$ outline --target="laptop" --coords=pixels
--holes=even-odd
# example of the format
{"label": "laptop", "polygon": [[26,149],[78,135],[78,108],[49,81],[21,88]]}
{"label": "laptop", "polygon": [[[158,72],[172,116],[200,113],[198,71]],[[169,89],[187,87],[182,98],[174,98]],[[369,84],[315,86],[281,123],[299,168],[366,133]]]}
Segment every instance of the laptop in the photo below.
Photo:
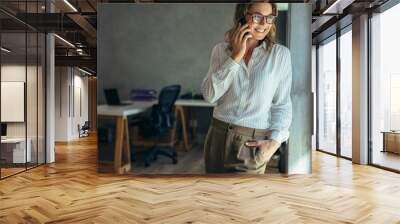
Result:
{"label": "laptop", "polygon": [[109,89],[104,89],[105,96],[107,104],[110,105],[129,105],[132,103],[121,103],[118,93],[117,89],[113,88]]}
{"label": "laptop", "polygon": [[1,123],[1,140],[3,140],[7,139],[7,124],[5,123]]}

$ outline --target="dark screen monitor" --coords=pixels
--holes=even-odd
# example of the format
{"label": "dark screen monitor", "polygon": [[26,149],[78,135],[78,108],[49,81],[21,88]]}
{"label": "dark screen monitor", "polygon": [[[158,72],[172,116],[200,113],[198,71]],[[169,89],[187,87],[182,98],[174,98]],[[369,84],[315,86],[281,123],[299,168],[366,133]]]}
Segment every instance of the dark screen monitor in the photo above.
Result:
{"label": "dark screen monitor", "polygon": [[105,89],[104,91],[106,99],[107,104],[110,105],[120,105],[120,101],[119,96],[117,90],[118,89]]}
{"label": "dark screen monitor", "polygon": [[104,89],[105,96],[107,104],[110,105],[127,105],[129,104],[121,103],[118,93],[117,89],[113,88],[109,89]]}
{"label": "dark screen monitor", "polygon": [[7,136],[7,124],[3,123],[1,123],[1,136]]}

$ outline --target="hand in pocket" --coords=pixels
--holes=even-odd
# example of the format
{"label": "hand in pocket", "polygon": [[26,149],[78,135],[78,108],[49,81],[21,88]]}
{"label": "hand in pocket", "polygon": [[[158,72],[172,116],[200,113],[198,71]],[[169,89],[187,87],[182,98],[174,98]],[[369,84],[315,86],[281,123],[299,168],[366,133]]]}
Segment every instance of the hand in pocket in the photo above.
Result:
{"label": "hand in pocket", "polygon": [[274,140],[259,140],[255,141],[250,141],[246,142],[246,145],[250,147],[256,147],[255,155],[255,159],[256,163],[263,163],[268,162],[273,155],[277,150],[279,148],[280,144]]}

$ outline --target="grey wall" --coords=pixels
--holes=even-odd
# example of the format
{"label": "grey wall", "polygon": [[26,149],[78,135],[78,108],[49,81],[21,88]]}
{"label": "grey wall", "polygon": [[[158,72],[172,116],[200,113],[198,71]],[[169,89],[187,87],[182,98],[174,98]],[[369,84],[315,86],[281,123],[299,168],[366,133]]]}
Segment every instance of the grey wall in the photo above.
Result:
{"label": "grey wall", "polygon": [[311,21],[311,4],[290,4],[288,15],[288,42],[291,53],[293,74],[292,89],[291,93],[293,105],[293,117],[290,133],[288,161],[288,174],[311,173],[311,142],[313,118],[313,107],[311,82]]}
{"label": "grey wall", "polygon": [[[98,103],[104,103],[104,88],[118,88],[122,98],[127,98],[131,88],[151,88],[159,90],[164,86],[171,84],[182,84],[182,92],[191,91],[199,92],[201,83],[208,70],[211,51],[214,45],[224,40],[224,34],[231,27],[234,12],[235,4],[218,4],[214,3],[208,4],[193,3],[189,4],[120,4],[106,3],[99,4],[98,17]],[[286,12],[282,11],[279,15],[278,24],[278,38],[283,42],[285,41],[286,21]]]}
{"label": "grey wall", "polygon": [[183,90],[197,90],[208,69],[210,55],[212,47],[223,39],[224,32],[229,29],[231,22],[234,8],[234,4],[106,4],[101,4],[98,13],[98,65],[99,73],[98,94],[100,103],[104,101],[103,87],[118,87],[121,96],[127,97],[131,88],[139,87],[159,89],[167,84],[182,84]]}

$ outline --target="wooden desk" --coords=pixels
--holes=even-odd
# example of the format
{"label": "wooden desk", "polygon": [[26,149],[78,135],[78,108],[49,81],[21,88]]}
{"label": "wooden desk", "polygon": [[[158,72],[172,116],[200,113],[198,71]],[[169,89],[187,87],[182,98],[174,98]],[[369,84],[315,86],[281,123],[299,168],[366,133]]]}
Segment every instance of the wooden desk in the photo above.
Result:
{"label": "wooden desk", "polygon": [[[116,124],[114,160],[114,169],[116,173],[122,174],[131,169],[130,154],[130,148],[129,131],[127,117],[132,115],[136,115],[145,111],[158,102],[157,99],[153,101],[124,101],[124,103],[131,103],[133,104],[120,106],[100,105],[97,108],[98,116],[107,116],[116,118]],[[182,125],[184,149],[188,151],[191,147],[189,143],[188,134],[186,123],[185,107],[213,107],[217,104],[211,104],[203,100],[190,100],[178,99],[175,104],[175,123],[172,132],[171,141],[175,141],[176,135],[176,122],[178,119],[178,115],[180,115]],[[124,155],[127,161],[123,164],[122,159]]]}
{"label": "wooden desk", "polygon": [[383,151],[381,152],[390,152],[398,154],[400,154],[400,133],[399,131],[395,132],[389,131],[385,131],[387,132],[380,132],[383,133]]}
{"label": "wooden desk", "polygon": [[175,102],[175,120],[179,119],[178,118],[178,114],[179,114],[181,118],[184,145],[184,149],[187,151],[192,147],[189,143],[188,133],[186,124],[186,120],[185,107],[212,107],[216,106],[216,103],[212,104],[205,101],[206,100],[194,99],[180,99]]}
{"label": "wooden desk", "polygon": [[[148,102],[138,101],[128,105],[115,106],[105,105],[98,105],[97,110],[98,116],[105,116],[114,117],[116,120],[116,125],[114,153],[114,171],[119,174],[122,174],[131,169],[130,146],[129,135],[129,131],[127,117],[132,115],[136,115],[143,112],[154,105],[158,101],[150,101]],[[123,164],[122,159],[124,155],[127,161]]]}

